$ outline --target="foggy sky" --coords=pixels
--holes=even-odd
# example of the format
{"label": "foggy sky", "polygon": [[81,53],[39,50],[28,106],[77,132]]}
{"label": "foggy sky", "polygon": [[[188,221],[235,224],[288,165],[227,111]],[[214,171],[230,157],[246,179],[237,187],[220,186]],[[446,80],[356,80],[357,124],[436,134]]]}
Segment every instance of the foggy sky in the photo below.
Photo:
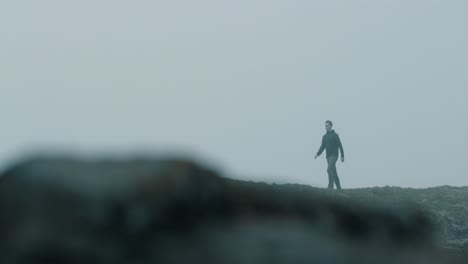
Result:
{"label": "foggy sky", "polygon": [[344,145],[346,161],[337,165],[343,188],[391,185],[417,187],[444,185],[468,185],[467,141],[468,33],[467,1],[402,0],[390,1],[271,1],[231,1],[209,0],[187,1],[5,1],[0,4],[0,162],[2,166],[28,152],[46,149],[70,150],[93,154],[105,152],[117,155],[133,152],[171,150],[187,152],[213,163],[229,176],[257,181],[301,183],[324,187],[327,183],[325,155],[314,161],[324,130],[324,120],[333,120]]}

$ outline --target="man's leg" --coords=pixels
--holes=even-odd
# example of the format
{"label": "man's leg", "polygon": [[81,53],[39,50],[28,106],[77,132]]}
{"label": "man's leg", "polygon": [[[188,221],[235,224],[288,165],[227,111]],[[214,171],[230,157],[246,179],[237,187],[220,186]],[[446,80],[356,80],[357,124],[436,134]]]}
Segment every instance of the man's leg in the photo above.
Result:
{"label": "man's leg", "polygon": [[327,170],[329,181],[328,188],[333,189],[333,187],[335,179],[336,165],[337,157],[334,157],[330,156],[332,157],[327,157],[327,161],[328,167],[327,165]]}
{"label": "man's leg", "polygon": [[341,189],[341,186],[337,171],[336,167],[336,163],[337,159],[335,159],[334,172],[334,181],[336,185],[337,189]]}

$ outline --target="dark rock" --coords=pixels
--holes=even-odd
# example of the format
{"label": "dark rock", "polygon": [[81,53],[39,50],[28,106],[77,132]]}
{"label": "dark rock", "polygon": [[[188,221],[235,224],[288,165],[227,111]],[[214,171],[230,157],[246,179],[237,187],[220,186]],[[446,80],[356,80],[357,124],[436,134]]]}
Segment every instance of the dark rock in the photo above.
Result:
{"label": "dark rock", "polygon": [[240,181],[221,178],[216,172],[186,160],[131,160],[87,161],[48,158],[30,160],[13,167],[4,173],[0,181],[0,263],[233,263],[456,263],[457,259],[448,256],[438,249],[433,236],[433,227],[427,217],[419,210],[362,205],[323,194],[319,191]]}

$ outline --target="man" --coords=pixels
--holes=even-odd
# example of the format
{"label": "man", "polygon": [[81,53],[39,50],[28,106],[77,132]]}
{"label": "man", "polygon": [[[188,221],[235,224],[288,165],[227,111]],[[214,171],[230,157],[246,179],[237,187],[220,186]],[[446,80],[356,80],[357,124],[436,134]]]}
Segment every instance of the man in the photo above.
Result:
{"label": "man", "polygon": [[336,164],[338,157],[338,150],[340,150],[341,156],[341,161],[344,162],[344,153],[342,144],[338,134],[333,130],[332,131],[333,123],[328,120],[325,122],[326,134],[323,136],[321,145],[315,157],[316,160],[326,148],[326,157],[328,165],[327,169],[329,180],[328,188],[333,189],[335,183],[337,189],[341,189],[340,180],[339,180],[336,168]]}

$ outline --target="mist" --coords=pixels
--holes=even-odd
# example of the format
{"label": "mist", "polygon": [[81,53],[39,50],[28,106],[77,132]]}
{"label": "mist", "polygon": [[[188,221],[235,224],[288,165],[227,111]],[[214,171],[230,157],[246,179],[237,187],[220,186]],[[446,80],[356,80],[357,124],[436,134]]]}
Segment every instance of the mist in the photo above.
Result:
{"label": "mist", "polygon": [[465,14],[468,3],[459,1],[226,1],[104,1],[67,2],[59,1],[11,1],[0,4],[0,121],[2,125],[0,141],[0,164],[4,166],[13,159],[31,151],[44,150],[69,150],[93,154],[105,152],[119,155],[141,151],[181,151],[216,163],[229,177],[258,181],[299,183],[322,187],[327,185],[326,163],[323,157],[314,161],[323,134],[325,120],[331,120],[344,145],[346,161],[337,165],[343,188],[378,186],[426,187],[443,185],[468,186],[468,166],[463,156],[468,144],[464,137],[468,132],[466,99],[468,80],[468,19]]}

